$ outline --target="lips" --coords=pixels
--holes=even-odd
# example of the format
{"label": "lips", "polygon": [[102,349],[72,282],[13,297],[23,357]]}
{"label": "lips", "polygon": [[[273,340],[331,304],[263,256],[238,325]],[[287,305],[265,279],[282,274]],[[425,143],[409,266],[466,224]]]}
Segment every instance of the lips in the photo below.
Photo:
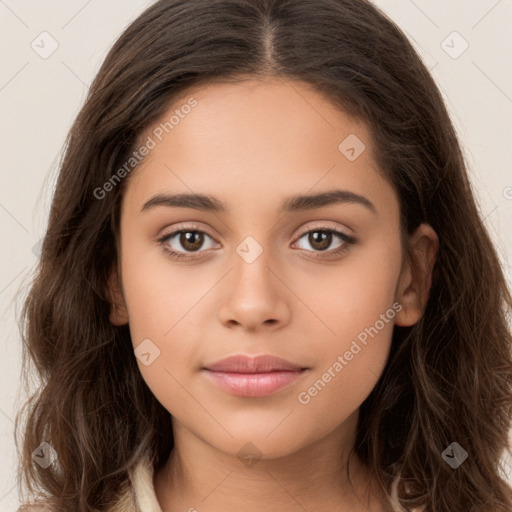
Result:
{"label": "lips", "polygon": [[290,362],[281,358],[269,355],[263,355],[254,357],[250,357],[243,355],[234,355],[221,360],[205,367],[208,370],[219,372],[242,373],[265,373],[277,371],[298,371],[306,368]]}
{"label": "lips", "polygon": [[226,358],[203,368],[205,376],[220,389],[233,395],[244,397],[261,397],[273,394],[279,390],[288,387],[306,373],[309,369],[274,356],[267,355],[252,357],[241,355],[234,355]]}

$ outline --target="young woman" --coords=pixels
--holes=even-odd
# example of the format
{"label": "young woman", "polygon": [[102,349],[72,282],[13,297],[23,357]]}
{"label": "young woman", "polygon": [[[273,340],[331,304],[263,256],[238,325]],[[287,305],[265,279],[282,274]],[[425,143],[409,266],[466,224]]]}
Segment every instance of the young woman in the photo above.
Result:
{"label": "young woman", "polygon": [[22,315],[26,376],[35,369],[42,382],[17,419],[21,427],[20,474],[30,496],[26,509],[60,511],[340,511],[510,512],[512,491],[499,468],[511,425],[512,341],[507,322],[512,300],[495,250],[476,207],[460,145],[438,89],[416,52],[396,25],[366,0],[159,0],[130,25],[111,49],[69,134],[38,270]]}

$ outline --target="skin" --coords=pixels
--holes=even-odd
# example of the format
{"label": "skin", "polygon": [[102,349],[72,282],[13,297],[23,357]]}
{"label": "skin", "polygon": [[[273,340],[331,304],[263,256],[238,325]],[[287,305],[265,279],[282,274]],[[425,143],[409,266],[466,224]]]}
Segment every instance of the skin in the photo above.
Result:
{"label": "skin", "polygon": [[[234,511],[242,502],[244,511],[390,511],[363,464],[353,454],[349,462],[354,486],[350,486],[345,472],[349,452],[354,442],[359,407],[377,383],[388,358],[394,324],[408,327],[420,319],[427,299],[438,242],[433,228],[423,223],[409,239],[416,266],[409,265],[401,253],[398,195],[376,169],[370,132],[364,124],[343,113],[305,83],[266,78],[234,84],[212,84],[189,90],[161,119],[166,120],[192,96],[199,104],[153,149],[131,176],[122,202],[119,266],[110,276],[113,301],[110,321],[117,326],[129,323],[134,349],[148,337],[161,353],[148,367],[137,360],[146,384],[172,416],[175,448],[164,468],[153,478],[158,501],[164,511]],[[311,369],[290,386],[262,399],[232,396],[213,385],[200,370],[204,365],[236,353],[275,355]],[[363,330],[376,322],[396,302],[403,307],[326,386],[306,404],[299,403],[297,394],[306,390],[326,372]],[[278,208],[289,195],[321,192],[333,189],[345,189],[366,197],[375,207],[376,213],[358,203],[335,204],[316,209],[279,214]],[[157,193],[210,193],[228,206],[226,214],[160,205],[141,213],[142,205]],[[175,230],[181,222],[209,232],[188,261],[171,259],[162,246],[187,253],[178,236],[161,244],[156,239]],[[326,254],[345,243],[334,235],[325,252],[307,233],[319,228],[339,230],[358,239],[343,254],[329,258]],[[337,147],[350,134],[356,134],[367,148],[352,162]],[[254,238],[264,251],[250,264],[235,251],[248,235]],[[250,441],[262,456],[251,468],[236,455]]]}

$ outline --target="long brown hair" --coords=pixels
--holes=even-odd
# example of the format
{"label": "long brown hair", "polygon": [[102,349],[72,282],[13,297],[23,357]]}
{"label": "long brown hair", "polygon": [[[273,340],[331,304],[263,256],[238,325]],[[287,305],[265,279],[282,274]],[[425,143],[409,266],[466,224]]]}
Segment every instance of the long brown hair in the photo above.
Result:
{"label": "long brown hair", "polygon": [[[109,52],[90,89],[89,94],[67,138],[39,264],[21,316],[24,379],[34,370],[40,382],[15,420],[24,438],[18,443],[20,486],[47,496],[55,511],[105,511],[116,499],[132,468],[148,452],[156,470],[166,462],[173,445],[170,413],[155,399],[140,375],[127,326],[115,327],[109,321],[108,277],[118,258],[119,205],[126,185],[136,168],[100,197],[98,191],[130,158],[143,132],[165,113],[170,103],[194,85],[264,76],[308,82],[344,111],[367,123],[375,143],[377,165],[399,194],[403,239],[424,221],[438,233],[440,243],[429,300],[421,320],[412,327],[395,326],[389,360],[374,390],[361,406],[355,451],[377,476],[384,490],[406,508],[424,505],[427,512],[511,512],[512,490],[499,469],[500,458],[507,447],[512,417],[512,339],[507,322],[512,300],[497,254],[477,209],[459,142],[438,88],[413,47],[395,24],[367,0],[160,0],[148,8],[127,28]],[[468,453],[468,458],[455,470],[444,461],[441,453],[455,441]],[[57,452],[58,459],[46,469],[34,462],[31,454],[45,441]]]}

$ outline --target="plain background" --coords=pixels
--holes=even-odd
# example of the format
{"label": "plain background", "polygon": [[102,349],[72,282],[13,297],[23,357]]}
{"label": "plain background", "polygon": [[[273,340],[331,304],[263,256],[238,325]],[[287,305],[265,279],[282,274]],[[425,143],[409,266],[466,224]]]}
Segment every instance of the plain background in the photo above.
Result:
{"label": "plain background", "polygon": [[[2,345],[0,367],[3,382],[0,400],[0,507],[1,511],[16,510],[18,505],[13,421],[18,407],[24,396],[20,388],[20,342],[16,313],[24,293],[15,301],[15,295],[21,285],[29,282],[30,274],[37,262],[38,244],[44,233],[56,176],[56,165],[67,133],[86,96],[90,84],[108,50],[126,26],[153,2],[141,0],[74,0],[70,1],[0,0],[0,100],[2,155],[0,171],[0,234],[3,242],[0,257],[0,293]],[[508,277],[511,282],[512,231],[509,226],[512,215],[512,141],[510,137],[512,123],[512,0],[374,0],[375,4],[383,10],[402,28],[419,52],[442,92],[461,140],[482,214],[499,251]],[[44,60],[31,46],[45,30],[58,42],[58,49]],[[457,56],[465,47],[465,40],[469,46],[465,52]]]}

